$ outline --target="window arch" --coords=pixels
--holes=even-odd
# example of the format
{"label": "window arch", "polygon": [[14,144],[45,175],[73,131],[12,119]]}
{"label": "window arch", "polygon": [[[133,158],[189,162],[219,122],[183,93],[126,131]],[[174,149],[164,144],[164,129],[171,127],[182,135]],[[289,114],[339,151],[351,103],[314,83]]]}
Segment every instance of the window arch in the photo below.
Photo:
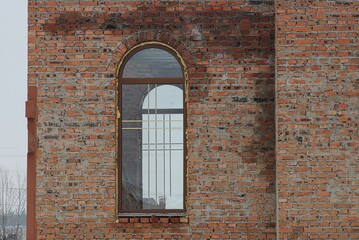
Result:
{"label": "window arch", "polygon": [[119,113],[118,126],[118,149],[119,213],[140,213],[145,214],[168,213],[172,214],[184,212],[185,208],[186,163],[185,128],[186,111],[185,104],[185,86],[184,67],[180,63],[177,53],[172,49],[161,44],[150,44],[134,48],[124,59],[119,70],[118,90],[119,94],[118,101]]}

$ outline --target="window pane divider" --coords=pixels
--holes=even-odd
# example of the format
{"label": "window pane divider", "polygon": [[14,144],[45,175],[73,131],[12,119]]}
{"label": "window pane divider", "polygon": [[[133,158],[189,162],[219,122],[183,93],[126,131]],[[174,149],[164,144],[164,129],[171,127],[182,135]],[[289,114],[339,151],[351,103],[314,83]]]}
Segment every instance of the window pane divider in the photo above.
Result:
{"label": "window pane divider", "polygon": [[[148,204],[147,208],[149,208],[150,190],[150,165],[151,167],[150,162],[150,152],[151,151],[147,150],[148,156],[148,167],[149,171],[148,172],[148,197],[147,206]],[[149,145],[150,141],[150,122],[148,121],[148,129],[147,133],[148,137],[148,142],[147,142]],[[149,121],[149,111],[150,101],[150,97],[148,97],[148,119]],[[150,90],[150,86],[151,85],[147,84],[147,95],[149,94]],[[148,149],[150,148],[148,144]]]}
{"label": "window pane divider", "polygon": [[[134,128],[128,127],[130,128],[122,128],[122,130],[137,130],[146,129],[151,130],[155,130],[158,128],[138,128],[132,127]],[[182,129],[180,130],[184,129],[179,127],[175,128],[174,127],[171,129],[175,129],[179,130]],[[169,129],[170,128],[165,128],[165,130]]]}
{"label": "window pane divider", "polygon": [[[158,121],[152,120],[122,120],[123,123],[130,123],[135,122],[139,123],[144,122],[169,122],[170,120],[156,120]],[[183,122],[183,120],[171,120],[172,123],[173,122]],[[163,115],[165,115],[164,113]]]}
{"label": "window pane divider", "polygon": [[[159,202],[158,193],[158,150],[157,152],[158,139],[157,118],[158,117],[157,110],[157,84],[155,84],[155,89],[154,87],[155,93],[155,121],[156,119],[155,126],[155,144],[156,142],[155,149],[155,169],[156,167],[155,174],[155,183],[156,181],[155,188],[155,198],[157,203]],[[157,209],[158,205],[158,203],[156,206]]]}

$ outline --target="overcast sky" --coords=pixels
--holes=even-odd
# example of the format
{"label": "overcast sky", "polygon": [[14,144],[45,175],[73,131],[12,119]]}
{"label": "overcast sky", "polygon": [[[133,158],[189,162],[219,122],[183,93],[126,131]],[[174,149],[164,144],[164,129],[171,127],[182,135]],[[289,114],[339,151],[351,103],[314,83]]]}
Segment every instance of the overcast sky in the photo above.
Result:
{"label": "overcast sky", "polygon": [[27,1],[23,0],[0,0],[0,93],[0,166],[6,168],[10,171],[20,171],[25,175],[26,167],[27,139],[27,122],[25,116],[24,104],[26,100],[27,88],[26,90],[27,82]]}

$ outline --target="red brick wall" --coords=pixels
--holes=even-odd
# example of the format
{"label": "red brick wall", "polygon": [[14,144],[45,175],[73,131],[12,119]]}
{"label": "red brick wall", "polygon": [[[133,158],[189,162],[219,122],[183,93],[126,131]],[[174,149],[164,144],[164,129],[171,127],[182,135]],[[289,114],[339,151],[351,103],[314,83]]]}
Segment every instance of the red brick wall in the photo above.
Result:
{"label": "red brick wall", "polygon": [[[166,238],[249,238],[254,239],[275,238],[275,228],[274,85],[274,1],[227,0],[207,1],[77,1],[39,1],[29,0],[29,84],[38,86],[38,122],[39,148],[37,160],[37,204],[36,209],[37,235],[39,239],[57,239]],[[165,43],[176,49],[185,59],[189,71],[188,126],[188,142],[187,221],[176,223],[164,217],[157,224],[149,218],[120,218],[120,223],[115,223],[116,216],[115,191],[116,146],[115,141],[115,71],[122,56],[131,47],[139,43],[152,40]]]}
{"label": "red brick wall", "polygon": [[359,239],[359,179],[358,150],[358,115],[359,103],[358,99],[359,59],[358,35],[359,29],[359,1],[319,1],[277,0],[276,5],[276,91],[277,137],[277,176],[279,239]]}

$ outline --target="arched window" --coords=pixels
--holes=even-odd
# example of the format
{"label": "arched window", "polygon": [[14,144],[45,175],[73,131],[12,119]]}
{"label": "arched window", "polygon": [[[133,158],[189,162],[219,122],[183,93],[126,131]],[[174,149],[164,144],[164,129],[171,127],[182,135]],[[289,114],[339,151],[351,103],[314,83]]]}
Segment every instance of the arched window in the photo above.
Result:
{"label": "arched window", "polygon": [[141,47],[135,49],[126,56],[119,72],[119,103],[120,117],[118,121],[119,130],[118,139],[119,147],[118,151],[119,177],[119,213],[141,213],[145,214],[162,213],[180,213],[185,211],[185,149],[185,127],[186,111],[184,101],[185,80],[182,68],[174,51],[161,45],[149,45],[145,48]]}

